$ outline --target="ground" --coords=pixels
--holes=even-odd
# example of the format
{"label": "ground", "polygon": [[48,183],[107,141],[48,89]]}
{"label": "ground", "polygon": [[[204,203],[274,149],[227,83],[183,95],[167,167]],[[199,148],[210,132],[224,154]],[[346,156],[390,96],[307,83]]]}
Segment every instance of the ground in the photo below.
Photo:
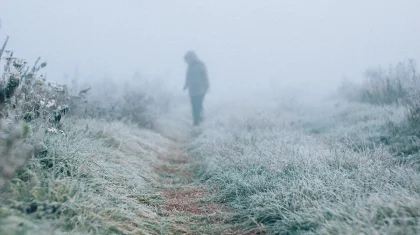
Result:
{"label": "ground", "polygon": [[161,161],[161,163],[153,167],[159,176],[159,184],[158,191],[163,197],[164,203],[160,206],[160,214],[163,221],[169,225],[168,234],[239,234],[226,223],[229,215],[229,208],[222,204],[211,201],[212,196],[207,189],[206,185],[195,182],[195,175],[192,160],[179,144],[173,144],[167,153],[163,154],[158,157]]}
{"label": "ground", "polygon": [[[198,129],[191,127],[188,106],[180,106],[161,119],[154,130],[147,130],[132,124],[74,118],[64,119],[64,134],[47,134],[45,140],[49,149],[47,153],[31,160],[28,165],[18,171],[0,197],[0,234],[91,234],[353,234],[415,234],[419,231],[420,217],[420,173],[407,165],[396,164],[394,158],[384,145],[368,145],[369,139],[380,136],[387,121],[401,121],[401,111],[395,107],[379,107],[334,101],[325,101],[317,105],[301,103],[281,103],[275,100],[266,104],[247,102],[209,105],[205,123]],[[243,109],[245,103],[251,108]]]}

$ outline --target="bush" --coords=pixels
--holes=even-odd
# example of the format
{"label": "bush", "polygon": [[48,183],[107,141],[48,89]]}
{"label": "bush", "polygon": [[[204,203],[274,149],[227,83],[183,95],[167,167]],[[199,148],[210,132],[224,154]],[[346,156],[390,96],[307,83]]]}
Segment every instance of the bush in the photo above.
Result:
{"label": "bush", "polygon": [[131,83],[124,87],[106,80],[95,86],[87,86],[81,89],[49,82],[40,72],[47,64],[38,59],[31,68],[26,61],[13,57],[13,52],[2,50],[0,58],[5,60],[5,68],[0,78],[0,234],[25,234],[36,231],[61,234],[92,233],[99,234],[144,234],[157,233],[155,222],[157,215],[154,211],[143,203],[139,203],[136,199],[145,197],[153,190],[150,183],[154,176],[149,163],[156,162],[155,155],[148,152],[158,152],[154,146],[148,147],[150,142],[163,146],[167,144],[161,136],[148,131],[139,130],[132,125],[117,121],[105,122],[98,119],[123,120],[136,123],[141,126],[153,128],[157,116],[162,112],[160,108],[167,98],[160,93],[150,94],[148,88]]}
{"label": "bush", "polygon": [[0,51],[0,59],[5,61],[5,66],[0,78],[0,189],[4,186],[8,179],[13,176],[14,171],[25,163],[31,157],[46,149],[39,134],[41,127],[53,130],[60,127],[60,118],[68,112],[68,99],[66,87],[50,83],[46,83],[46,78],[38,72],[48,64],[44,62],[39,65],[40,57],[31,68],[25,60],[13,56],[13,52],[5,50],[8,41],[8,37]]}
{"label": "bush", "polygon": [[372,141],[389,145],[392,152],[400,160],[404,162],[415,163],[418,165],[420,156],[419,152],[420,150],[420,76],[417,72],[416,64],[414,60],[407,61],[398,63],[396,66],[390,66],[388,70],[381,68],[367,70],[365,74],[366,80],[361,84],[356,84],[345,80],[339,90],[340,94],[347,100],[375,105],[390,105],[395,104],[405,108],[405,118],[399,123],[389,122],[383,129],[380,139]]}
{"label": "bush", "polygon": [[[118,83],[113,83],[110,79],[101,81],[101,84],[90,84],[95,86],[90,86],[80,89],[75,78],[70,90],[67,85],[62,85],[48,81],[45,75],[41,74],[42,69],[46,67],[47,63],[38,58],[31,68],[25,60],[15,57],[13,52],[5,50],[8,38],[0,51],[1,59],[5,61],[5,66],[0,78],[0,177],[0,189],[18,167],[23,165],[31,156],[36,156],[44,144],[42,138],[35,138],[35,133],[63,133],[62,119],[67,115],[71,114],[77,118],[88,118],[112,120],[121,120],[135,123],[142,127],[152,128],[156,125],[155,121],[162,111],[159,107],[163,107],[168,97],[163,95],[163,91],[132,81],[123,86]],[[158,93],[153,96],[152,91]]]}
{"label": "bush", "polygon": [[94,81],[84,86],[87,87],[93,87],[93,89],[84,89],[76,95],[72,95],[70,104],[71,114],[80,117],[102,119],[110,121],[117,120],[131,122],[143,128],[147,128],[152,129],[156,127],[156,121],[159,116],[168,111],[170,97],[164,87],[159,81],[149,82],[136,76],[131,81],[117,82],[108,78],[103,78],[100,85]]}
{"label": "bush", "polygon": [[353,101],[368,103],[379,105],[392,104],[403,104],[412,94],[417,92],[415,87],[418,87],[419,83],[419,76],[416,71],[416,65],[414,60],[409,60],[407,61],[398,63],[395,67],[391,65],[388,70],[386,70],[380,66],[373,69],[368,69],[365,73],[365,81],[361,84],[356,84],[349,81],[344,81],[339,89],[339,93],[348,100]]}

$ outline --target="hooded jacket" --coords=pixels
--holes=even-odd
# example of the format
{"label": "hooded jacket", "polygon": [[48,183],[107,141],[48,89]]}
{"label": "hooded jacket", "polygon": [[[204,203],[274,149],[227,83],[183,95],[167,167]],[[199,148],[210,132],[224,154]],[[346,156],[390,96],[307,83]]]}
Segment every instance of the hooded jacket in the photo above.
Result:
{"label": "hooded jacket", "polygon": [[196,57],[194,53],[190,52],[185,57],[186,62],[187,60],[188,65],[185,84],[183,89],[188,89],[189,91],[189,95],[191,96],[204,95],[207,93],[209,86],[208,76],[207,71],[205,64]]}

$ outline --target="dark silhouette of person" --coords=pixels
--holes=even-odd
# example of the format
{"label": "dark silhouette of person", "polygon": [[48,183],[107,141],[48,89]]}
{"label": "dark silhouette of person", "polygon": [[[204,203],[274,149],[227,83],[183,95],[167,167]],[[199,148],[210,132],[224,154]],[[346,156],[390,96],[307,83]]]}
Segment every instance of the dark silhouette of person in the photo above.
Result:
{"label": "dark silhouette of person", "polygon": [[192,110],[193,122],[194,126],[198,126],[203,120],[203,104],[204,98],[209,88],[208,73],[205,65],[197,56],[194,51],[189,51],[185,54],[184,59],[188,66],[187,70],[185,83],[184,90],[188,89]]}

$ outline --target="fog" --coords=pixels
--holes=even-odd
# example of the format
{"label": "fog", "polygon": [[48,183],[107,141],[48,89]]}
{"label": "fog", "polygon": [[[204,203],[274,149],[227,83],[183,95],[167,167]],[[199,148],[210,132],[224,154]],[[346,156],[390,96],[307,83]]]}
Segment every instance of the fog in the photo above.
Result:
{"label": "fog", "polygon": [[420,59],[419,0],[369,0],[338,1],[334,0],[311,1],[295,0],[282,1],[274,0],[257,1],[253,0],[160,1],[128,0],[123,1],[95,0],[58,1],[54,0],[32,1],[0,0],[0,16],[1,20],[0,39],[10,36],[9,48],[15,51],[16,55],[33,62],[39,56],[48,61],[48,79],[65,81],[77,71],[78,76],[86,80],[100,79],[105,76],[120,79],[130,78],[136,71],[146,78],[161,78],[175,88],[181,90],[184,80],[186,66],[182,57],[187,50],[193,49],[208,66],[212,92],[232,93],[239,91],[277,86],[284,87],[305,87],[312,91],[323,92],[336,86],[344,76],[359,81],[365,69],[378,65],[386,66],[408,58]]}

